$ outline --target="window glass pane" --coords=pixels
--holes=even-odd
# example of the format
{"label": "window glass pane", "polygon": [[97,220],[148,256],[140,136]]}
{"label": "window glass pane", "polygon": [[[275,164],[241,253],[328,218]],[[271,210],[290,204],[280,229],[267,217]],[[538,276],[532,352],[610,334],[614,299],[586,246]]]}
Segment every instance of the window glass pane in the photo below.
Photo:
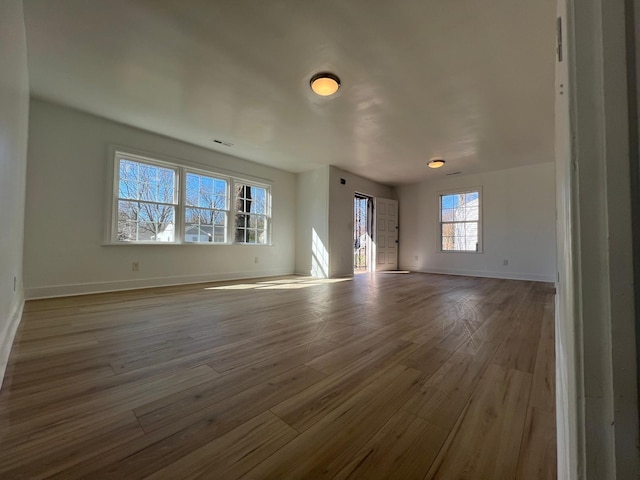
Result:
{"label": "window glass pane", "polygon": [[157,171],[158,167],[140,163],[139,166],[139,176],[141,181],[148,181],[152,179],[157,179]]}
{"label": "window glass pane", "polygon": [[185,233],[184,238],[186,242],[213,242],[221,243],[226,241],[226,235],[220,235],[220,228],[224,234],[226,227],[226,212],[218,212],[213,210],[188,207],[185,210]]}
{"label": "window glass pane", "polygon": [[215,202],[214,199],[214,191],[213,187],[214,183],[214,179],[209,177],[199,175],[200,181],[200,206],[207,208],[213,208]]}
{"label": "window glass pane", "polygon": [[471,251],[476,251],[477,249],[477,243],[476,239],[467,237],[467,238],[463,239],[465,240],[464,250]]}
{"label": "window glass pane", "polygon": [[213,227],[210,225],[186,225],[185,230],[185,241],[191,243],[209,243],[213,242]]}
{"label": "window glass pane", "polygon": [[214,217],[214,224],[218,226],[225,226],[226,224],[226,220],[227,216],[226,212],[215,212]]}
{"label": "window glass pane", "polygon": [[268,207],[268,191],[266,188],[253,185],[236,183],[234,189],[234,200],[233,205],[236,212],[236,226],[235,241],[241,243],[268,243],[267,235]]}
{"label": "window glass pane", "polygon": [[119,185],[119,192],[118,194],[119,198],[130,199],[138,199],[137,188],[137,182],[133,180],[123,179],[121,178]]}
{"label": "window glass pane", "polygon": [[189,206],[198,206],[199,202],[199,176],[192,173],[186,173],[186,204]]}
{"label": "window glass pane", "polygon": [[442,249],[445,250],[454,250],[454,238],[452,237],[447,236],[442,238]]}
{"label": "window glass pane", "polygon": [[186,201],[188,206],[194,206],[213,209],[227,209],[226,188],[227,182],[221,179],[217,179],[213,177],[188,172],[186,175]]}
{"label": "window glass pane", "polygon": [[443,210],[442,211],[442,221],[453,221],[454,219],[454,210],[452,209],[445,209]]}
{"label": "window glass pane", "polygon": [[147,204],[139,202],[123,201],[119,201],[117,214],[118,222],[118,226],[117,237],[119,241],[146,241],[169,242],[174,241],[175,219],[175,207],[171,206],[162,206],[154,204]]}
{"label": "window glass pane", "polygon": [[215,203],[214,208],[227,210],[227,182],[223,180],[216,179],[214,183],[214,194],[216,198],[216,202]]}
{"label": "window glass pane", "polygon": [[167,168],[121,159],[119,167],[119,197],[127,199],[142,200],[154,202],[171,203],[175,204],[175,196],[176,174],[174,170]]}
{"label": "window glass pane", "polygon": [[214,242],[218,243],[222,243],[226,242],[226,229],[225,227],[215,226],[214,229]]}
{"label": "window glass pane", "polygon": [[442,236],[453,236],[454,234],[454,224],[449,223],[447,224],[442,224],[442,226],[441,230]]}
{"label": "window glass pane", "polygon": [[465,203],[469,205],[470,204],[474,204],[474,201],[476,205],[477,205],[479,198],[479,192],[475,191],[477,192],[469,192],[465,194]]}
{"label": "window glass pane", "polygon": [[458,223],[442,224],[442,250],[465,251],[476,251],[476,245],[478,241],[478,222],[462,222]]}
{"label": "window glass pane", "polygon": [[454,195],[443,195],[445,196],[441,196],[442,201],[441,208],[444,209],[451,209],[455,207],[454,201],[455,197]]}
{"label": "window glass pane", "polygon": [[253,193],[253,201],[250,212],[254,213],[261,214],[266,214],[266,191],[264,188],[252,187]]}
{"label": "window glass pane", "polygon": [[236,211],[241,212],[263,214],[267,214],[267,192],[265,188],[243,184],[236,184],[235,201]]}
{"label": "window glass pane", "polygon": [[479,220],[479,207],[477,206],[471,206],[466,208],[466,220],[470,220],[475,221]]}
{"label": "window glass pane", "polygon": [[120,159],[120,165],[119,178],[123,180],[130,180],[137,181],[138,175],[138,163],[123,159]]}
{"label": "window glass pane", "polygon": [[177,203],[174,198],[175,196],[175,188],[176,176],[175,171],[163,168],[158,168],[158,181],[156,182],[157,188],[157,201],[165,203]]}
{"label": "window glass pane", "polygon": [[477,251],[479,240],[480,198],[479,191],[450,194],[440,196],[441,242],[441,249],[447,251]]}
{"label": "window glass pane", "polygon": [[185,211],[185,221],[187,224],[191,224],[198,223],[199,213],[198,209],[192,208],[186,208]]}
{"label": "window glass pane", "polygon": [[138,182],[138,199],[148,201],[154,201],[152,202],[158,201],[156,193],[157,191],[157,185],[153,185],[147,181],[142,182]]}

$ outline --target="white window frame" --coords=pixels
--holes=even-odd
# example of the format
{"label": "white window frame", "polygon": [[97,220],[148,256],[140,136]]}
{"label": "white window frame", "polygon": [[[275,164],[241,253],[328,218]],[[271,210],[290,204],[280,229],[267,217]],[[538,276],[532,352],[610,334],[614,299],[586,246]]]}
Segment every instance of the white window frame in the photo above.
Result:
{"label": "white window frame", "polygon": [[[234,204],[232,209],[233,223],[233,227],[231,231],[234,236],[234,243],[238,245],[249,245],[253,246],[258,245],[269,245],[271,240],[271,226],[272,222],[271,211],[271,195],[270,186],[240,179],[234,179],[233,188],[231,191],[231,200]],[[236,216],[239,214],[246,214],[264,217],[266,226],[265,231],[267,238],[265,243],[249,242],[235,242],[236,224]],[[265,214],[250,214],[247,212],[239,212],[235,210],[235,194],[236,186],[241,185],[265,189]]]}
{"label": "white window frame", "polygon": [[[178,229],[179,219],[181,215],[179,194],[181,181],[181,174],[180,170],[177,166],[168,163],[134,155],[117,152],[114,161],[112,202],[111,235],[111,242],[119,244],[145,244],[149,245],[162,244],[171,244],[176,243]],[[123,241],[118,239],[118,205],[119,201],[127,201],[170,206],[174,207],[174,242],[147,241]],[[120,160],[127,160],[146,165],[164,168],[174,171],[174,194],[173,192],[174,203],[155,202],[133,199],[120,198],[119,194],[120,166]]]}
{"label": "white window frame", "polygon": [[[438,218],[437,229],[436,249],[438,253],[470,254],[478,254],[483,253],[483,197],[482,186],[477,187],[472,187],[453,189],[437,192],[436,202],[437,208],[437,220]],[[478,201],[479,205],[478,212],[478,220],[457,222],[453,221],[442,222],[442,196],[454,195],[478,192]],[[442,242],[442,230],[443,224],[458,223],[477,223],[478,231],[477,250],[444,250]]]}
{"label": "white window frame", "polygon": [[[210,171],[196,169],[188,167],[183,167],[183,181],[181,184],[181,196],[182,204],[181,212],[184,220],[182,227],[183,234],[180,239],[180,243],[189,244],[207,244],[224,245],[232,243],[230,240],[230,230],[229,226],[232,220],[231,218],[233,211],[231,208],[232,197],[231,199],[231,187],[233,184],[233,179],[229,177]],[[225,236],[225,242],[192,242],[186,241],[186,208],[194,208],[208,210],[215,212],[225,212],[227,217]],[[189,173],[201,176],[205,176],[217,180],[222,180],[226,182],[226,186],[227,210],[201,207],[192,207],[187,204],[187,190],[186,186],[187,180],[187,176]],[[215,226],[213,230],[215,233]]]}
{"label": "white window frame", "polygon": [[[272,214],[272,197],[271,184],[244,177],[209,169],[193,162],[180,161],[155,154],[148,155],[130,152],[134,149],[111,146],[109,151],[111,188],[106,190],[109,191],[106,236],[104,245],[182,245],[207,246],[242,245],[262,247],[273,245],[272,238],[273,219]],[[171,169],[176,172],[175,192],[176,205],[172,204],[175,208],[175,229],[173,242],[147,241],[123,241],[118,239],[118,210],[119,192],[120,159]],[[186,173],[191,173],[227,181],[227,217],[226,242],[186,242],[185,217],[187,207],[186,196]],[[234,199],[236,183],[265,189],[266,194],[265,203],[265,215],[267,223],[266,233],[267,239],[266,243],[255,243],[235,242],[236,213]]]}

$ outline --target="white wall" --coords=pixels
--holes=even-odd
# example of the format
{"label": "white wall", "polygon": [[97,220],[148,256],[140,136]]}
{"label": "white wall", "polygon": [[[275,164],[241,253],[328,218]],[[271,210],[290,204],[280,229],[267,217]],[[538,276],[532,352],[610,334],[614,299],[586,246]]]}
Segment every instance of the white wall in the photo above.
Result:
{"label": "white wall", "polygon": [[0,307],[0,384],[5,372],[12,342],[21,317],[23,303],[23,225],[24,221],[26,154],[28,129],[29,89],[28,82],[26,40],[21,0],[2,0],[0,4],[0,226]]}
{"label": "white wall", "polygon": [[[31,104],[25,233],[25,294],[30,298],[225,279],[263,276],[293,273],[295,256],[296,178],[294,174],[201,148],[94,116],[39,100],[33,100]],[[111,186],[108,181],[108,152],[110,144],[163,155],[233,172],[269,180],[272,184],[273,208],[273,246],[213,245],[103,245],[106,225],[105,206]],[[140,262],[140,272],[133,272],[130,265],[134,261]]]}
{"label": "white wall", "polygon": [[[399,268],[417,271],[532,280],[555,282],[555,212],[554,163],[546,163],[473,175],[445,177],[415,185],[405,186],[397,188],[399,204]],[[438,251],[438,192],[482,186],[483,253],[443,253]],[[503,260],[508,260],[508,266],[503,266]]]}
{"label": "white wall", "polygon": [[[356,192],[375,197],[390,198],[395,199],[395,193],[392,187],[374,182],[335,167],[331,166],[329,181],[329,240],[330,276],[335,277],[353,274],[353,260],[354,196]],[[339,183],[341,178],[346,179],[346,184]]]}
{"label": "white wall", "polygon": [[298,174],[297,179],[297,215],[296,238],[296,261],[295,272],[302,275],[311,275],[322,278],[327,278],[329,274],[328,261],[329,229],[329,166]]}

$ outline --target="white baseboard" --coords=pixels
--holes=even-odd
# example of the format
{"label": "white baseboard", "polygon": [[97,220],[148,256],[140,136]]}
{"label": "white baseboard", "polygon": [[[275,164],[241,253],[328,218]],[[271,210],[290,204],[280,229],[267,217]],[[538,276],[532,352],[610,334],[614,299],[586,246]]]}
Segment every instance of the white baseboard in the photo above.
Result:
{"label": "white baseboard", "polygon": [[15,336],[22,316],[24,305],[24,299],[20,298],[15,304],[9,317],[9,318],[0,325],[0,388],[1,388],[8,363],[9,357]]}
{"label": "white baseboard", "polygon": [[547,275],[524,273],[503,272],[485,271],[478,271],[462,269],[441,268],[423,267],[416,268],[415,266],[412,267],[401,267],[400,269],[414,272],[467,276],[492,278],[518,280],[545,282],[555,283],[555,275]]}
{"label": "white baseboard", "polygon": [[29,300],[101,293],[128,290],[212,282],[276,276],[283,275],[293,275],[293,271],[281,269],[271,269],[258,271],[242,272],[230,272],[180,276],[146,278],[142,279],[84,283],[34,287],[25,288],[25,298]]}

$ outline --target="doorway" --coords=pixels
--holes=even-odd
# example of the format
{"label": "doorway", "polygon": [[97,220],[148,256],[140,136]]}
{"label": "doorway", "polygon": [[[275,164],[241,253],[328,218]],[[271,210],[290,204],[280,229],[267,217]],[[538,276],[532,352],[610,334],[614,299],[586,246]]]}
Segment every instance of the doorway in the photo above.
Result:
{"label": "doorway", "polygon": [[373,270],[372,243],[373,219],[373,198],[363,194],[356,193],[354,197],[354,226],[353,230],[354,252],[353,268],[354,274],[365,273]]}

